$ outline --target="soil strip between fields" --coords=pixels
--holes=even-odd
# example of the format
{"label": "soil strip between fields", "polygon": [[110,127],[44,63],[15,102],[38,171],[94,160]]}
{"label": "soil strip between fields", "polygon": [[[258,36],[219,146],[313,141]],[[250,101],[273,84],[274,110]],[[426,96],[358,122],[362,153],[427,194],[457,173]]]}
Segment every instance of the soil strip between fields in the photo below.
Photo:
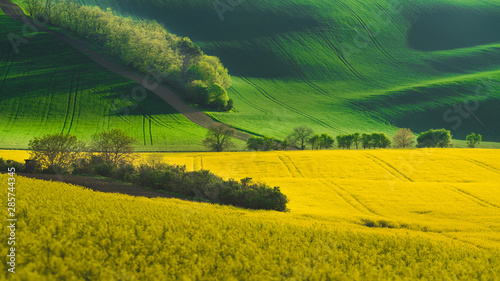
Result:
{"label": "soil strip between fields", "polygon": [[24,177],[47,181],[61,182],[71,184],[88,188],[94,191],[109,193],[116,193],[134,196],[138,196],[150,198],[154,198],[158,197],[165,198],[174,198],[184,200],[190,200],[185,198],[181,198],[165,193],[147,189],[131,184],[119,182],[107,179],[102,179],[89,176],[67,175],[62,176],[49,174],[31,174],[21,173],[17,175]]}

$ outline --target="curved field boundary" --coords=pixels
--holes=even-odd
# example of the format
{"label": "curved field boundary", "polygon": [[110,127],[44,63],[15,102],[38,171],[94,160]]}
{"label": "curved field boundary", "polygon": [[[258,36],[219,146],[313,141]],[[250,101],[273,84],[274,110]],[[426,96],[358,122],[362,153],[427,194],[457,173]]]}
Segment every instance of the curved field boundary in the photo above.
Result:
{"label": "curved field boundary", "polygon": [[397,178],[404,182],[406,181],[410,182],[414,182],[413,180],[405,175],[389,164],[385,161],[371,154],[366,154],[365,156],[383,168],[391,174],[393,175]]}
{"label": "curved field boundary", "polygon": [[388,59],[393,63],[397,63],[397,62],[381,45],[375,37],[372,32],[362,18],[348,5],[340,1],[338,3],[349,11],[354,18],[358,21],[365,31],[370,38],[373,43],[380,52]]}
{"label": "curved field boundary", "polygon": [[[123,68],[121,64],[116,63],[107,58],[104,54],[99,53],[93,50],[87,42],[69,37],[62,33],[42,26],[35,26],[39,29],[68,44],[77,50],[86,55],[93,60],[106,69],[142,85],[144,85],[145,75],[133,70]],[[214,125],[223,123],[214,120],[197,108],[188,105],[174,92],[163,85],[158,84],[156,88],[151,91],[192,122],[207,129]],[[19,6],[7,0],[0,0],[0,7],[5,14],[10,17],[17,20],[22,21],[26,16]],[[253,135],[236,130],[234,136],[236,138],[245,141]]]}

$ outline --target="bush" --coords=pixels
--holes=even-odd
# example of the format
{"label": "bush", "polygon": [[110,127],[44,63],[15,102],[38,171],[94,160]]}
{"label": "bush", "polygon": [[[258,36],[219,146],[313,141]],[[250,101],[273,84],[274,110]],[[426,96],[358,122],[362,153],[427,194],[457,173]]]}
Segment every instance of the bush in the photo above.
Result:
{"label": "bush", "polygon": [[[186,167],[182,166],[163,164],[159,168],[155,168],[147,164],[142,164],[134,171],[128,170],[124,173],[123,171],[115,174],[124,174],[124,179],[133,179],[134,183],[151,188],[184,195],[206,199],[216,203],[236,206],[244,208],[274,210],[283,212],[287,211],[286,205],[289,201],[285,195],[281,193],[279,187],[271,188],[265,184],[261,183],[255,183],[249,178],[242,179],[240,183],[232,179],[225,181],[220,177],[206,170],[186,172]],[[119,171],[126,168],[118,168]]]}
{"label": "bush", "polygon": [[23,172],[24,172],[25,168],[23,163],[17,162],[13,160],[5,160],[2,158],[0,158],[0,171],[5,172],[9,170],[7,169],[14,167],[16,173]]}
{"label": "bush", "polygon": [[262,137],[258,137],[254,136],[250,138],[247,141],[246,145],[248,150],[261,151],[268,151],[272,150],[280,148],[279,147],[279,146],[274,138],[266,136]]}
{"label": "bush", "polygon": [[228,104],[229,98],[227,92],[223,87],[216,83],[210,85],[207,89],[208,103],[207,105],[220,110],[226,110],[226,108]]}
{"label": "bush", "polygon": [[102,176],[107,177],[111,176],[113,171],[116,166],[117,165],[115,165],[111,163],[101,163],[94,166],[93,167],[93,174],[99,175]]}
{"label": "bush", "polygon": [[288,211],[286,205],[289,201],[286,195],[282,194],[279,187],[270,188],[269,186],[263,183],[254,183],[251,178],[243,178],[240,183],[230,179],[225,185],[225,188],[220,191],[219,198],[220,203],[243,207],[253,209],[259,209],[272,210],[284,212]]}
{"label": "bush", "polygon": [[451,142],[452,136],[449,130],[442,129],[436,130],[432,129],[421,133],[417,138],[417,147],[421,148],[438,147],[443,148],[451,146]]}

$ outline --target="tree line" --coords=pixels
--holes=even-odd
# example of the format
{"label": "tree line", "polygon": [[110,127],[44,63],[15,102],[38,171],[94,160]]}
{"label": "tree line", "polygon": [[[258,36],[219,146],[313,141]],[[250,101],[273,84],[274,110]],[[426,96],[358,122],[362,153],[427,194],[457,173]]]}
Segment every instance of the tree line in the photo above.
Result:
{"label": "tree line", "polygon": [[264,183],[255,182],[250,178],[245,178],[238,181],[233,179],[225,180],[207,170],[193,171],[187,171],[186,166],[170,165],[164,162],[162,155],[150,155],[142,158],[134,152],[134,139],[123,131],[115,129],[91,135],[91,143],[80,142],[76,136],[68,134],[48,134],[41,137],[36,137],[29,142],[30,160],[27,165],[0,158],[0,167],[9,165],[19,171],[53,174],[71,174],[98,175],[136,184],[141,186],[164,191],[174,194],[188,196],[198,200],[252,209],[263,209],[287,212],[288,197],[281,192],[279,187],[271,187]]}
{"label": "tree line", "polygon": [[[384,133],[357,133],[343,134],[333,137],[327,133],[317,134],[310,128],[302,126],[295,128],[285,139],[281,141],[269,136],[253,136],[246,141],[246,150],[257,151],[286,150],[293,149],[304,150],[307,148],[314,150],[334,148],[335,144],[339,149],[357,149],[361,148],[366,149],[387,148],[391,147],[398,148],[409,148],[415,146],[419,148],[440,147],[438,148],[452,147],[452,136],[449,130],[442,129],[436,130],[432,129],[428,131],[420,133],[415,142],[415,135],[409,128],[401,128],[393,135],[392,140]],[[202,141],[209,150],[217,152],[223,151],[234,146],[230,138],[234,135],[234,129],[222,124],[211,126],[206,138]],[[481,143],[483,137],[479,134],[472,133],[466,137],[467,143],[467,147],[474,148]]]}
{"label": "tree line", "polygon": [[184,93],[184,97],[196,104],[228,111],[234,106],[232,100],[228,97],[227,90],[231,85],[231,79],[227,69],[223,66],[218,57],[205,55],[202,50],[187,37],[180,37],[168,32],[162,25],[155,21],[145,20],[137,20],[119,16],[109,8],[105,12],[96,6],[85,6],[70,0],[25,0],[29,14],[35,18],[47,21],[51,24],[97,42],[112,54],[118,57],[126,64],[153,77],[160,77],[169,84]]}

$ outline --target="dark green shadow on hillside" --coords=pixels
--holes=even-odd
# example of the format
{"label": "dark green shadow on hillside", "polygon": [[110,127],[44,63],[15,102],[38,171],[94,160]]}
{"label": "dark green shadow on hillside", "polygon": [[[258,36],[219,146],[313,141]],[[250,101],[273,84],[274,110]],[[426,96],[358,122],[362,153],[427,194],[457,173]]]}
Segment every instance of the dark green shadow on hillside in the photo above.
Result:
{"label": "dark green shadow on hillside", "polygon": [[411,48],[422,51],[432,51],[456,49],[488,44],[500,41],[500,14],[487,11],[481,11],[470,9],[462,9],[446,7],[425,14],[419,17],[409,30],[408,39],[408,43]]}

